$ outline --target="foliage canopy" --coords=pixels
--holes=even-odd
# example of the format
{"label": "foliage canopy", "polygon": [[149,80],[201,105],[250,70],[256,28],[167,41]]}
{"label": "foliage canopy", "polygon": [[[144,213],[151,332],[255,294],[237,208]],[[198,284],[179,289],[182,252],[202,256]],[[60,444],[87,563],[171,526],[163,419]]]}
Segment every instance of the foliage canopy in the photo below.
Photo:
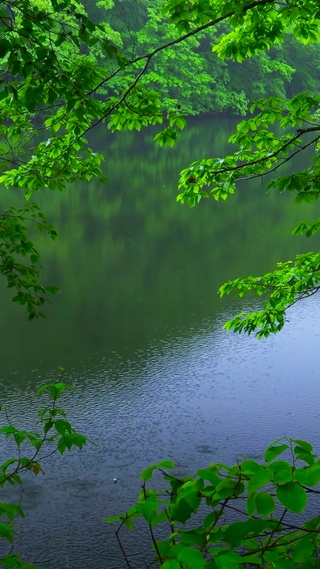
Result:
{"label": "foliage canopy", "polygon": [[[13,300],[25,306],[29,319],[42,315],[47,292],[57,291],[40,281],[39,256],[31,236],[34,227],[55,239],[58,234],[32,199],[37,191],[61,190],[76,180],[88,181],[94,176],[105,182],[101,165],[104,157],[92,150],[87,136],[97,124],[105,123],[110,130],[137,129],[150,125],[162,125],[154,138],[158,144],[173,146],[186,123],[178,100],[168,94],[165,87],[168,60],[174,61],[177,53],[189,54],[196,72],[201,61],[193,50],[196,45],[210,45],[217,61],[243,62],[282,45],[289,35],[304,45],[318,44],[320,4],[315,0],[292,0],[222,1],[208,0],[189,1],[166,0],[159,12],[147,2],[136,4],[141,31],[136,32],[135,47],[129,50],[128,35],[112,27],[108,21],[114,7],[112,2],[99,2],[93,12],[101,11],[95,23],[89,18],[83,4],[76,0],[18,0],[0,3],[0,147],[1,183],[10,191],[22,191],[22,207],[4,209],[0,217],[0,270],[15,293]],[[267,189],[294,192],[297,201],[318,199],[319,193],[319,97],[318,93],[302,92],[290,97],[274,96],[258,100],[251,107],[251,116],[238,124],[237,131],[229,140],[238,147],[232,155],[220,158],[205,158],[190,165],[180,175],[178,201],[194,206],[203,198],[226,199],[235,192],[239,181],[273,173]],[[259,338],[281,329],[285,321],[285,310],[295,302],[318,291],[320,262],[318,253],[298,256],[296,260],[279,264],[275,271],[264,276],[233,280],[220,287],[221,296],[234,291],[239,297],[251,290],[268,297],[262,310],[248,315],[240,314],[227,323],[227,327],[236,331],[255,332]],[[312,144],[315,155],[305,169],[290,176],[281,176],[281,165]],[[310,236],[319,230],[320,221],[302,221],[293,231]],[[199,83],[205,85],[207,68],[203,68]],[[169,81],[178,76],[177,66],[173,65]],[[147,6],[147,19],[140,9]],[[181,81],[187,84],[187,75]]]}

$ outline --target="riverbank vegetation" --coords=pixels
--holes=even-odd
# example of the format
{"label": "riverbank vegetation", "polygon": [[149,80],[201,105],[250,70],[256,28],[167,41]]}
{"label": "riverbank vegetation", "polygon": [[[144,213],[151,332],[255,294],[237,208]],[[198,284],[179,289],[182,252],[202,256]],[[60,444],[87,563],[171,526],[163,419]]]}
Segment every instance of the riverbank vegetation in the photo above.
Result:
{"label": "riverbank vegetation", "polygon": [[[0,215],[0,272],[14,292],[13,301],[25,307],[29,320],[42,315],[47,295],[57,290],[41,281],[38,254],[33,238],[35,228],[55,240],[58,234],[34,199],[38,192],[63,190],[75,181],[106,180],[101,166],[105,157],[89,145],[89,134],[99,123],[112,131],[155,126],[155,144],[173,146],[186,125],[185,114],[230,112],[249,115],[239,123],[230,141],[237,149],[226,157],[203,157],[180,173],[178,201],[195,207],[202,199],[227,200],[238,190],[240,181],[269,176],[267,190],[292,193],[297,203],[317,200],[320,194],[319,153],[320,6],[318,0],[240,0],[175,0],[140,2],[102,0],[94,6],[73,0],[16,0],[0,2],[0,149],[1,184],[20,198],[20,206],[9,205]],[[320,516],[300,524],[286,514],[305,512],[308,494],[318,495],[320,461],[309,442],[289,439],[270,446],[265,453],[266,464],[246,460],[231,468],[217,464],[197,473],[196,478],[178,479],[162,470],[173,465],[164,462],[142,472],[143,487],[137,503],[126,515],[115,517],[130,528],[133,518],[142,516],[147,523],[158,564],[167,569],[226,569],[248,566],[282,569],[318,566]],[[302,253],[293,261],[279,263],[275,270],[261,277],[236,278],[221,286],[220,296],[234,292],[238,298],[251,291],[265,299],[261,309],[249,314],[240,313],[226,324],[226,328],[263,338],[283,329],[287,311],[294,303],[317,293],[320,287],[320,253]],[[19,456],[2,464],[2,485],[13,480],[20,468],[41,472],[36,456],[52,428],[60,450],[84,444],[85,439],[77,434],[54,403],[63,387],[48,387],[54,406],[43,411],[44,438],[6,426],[1,432],[14,438]],[[1,538],[12,539],[11,525],[16,515],[22,515],[20,507],[2,504]],[[310,160],[293,174],[284,175],[283,166],[308,147],[314,149]],[[145,485],[158,467],[170,489],[163,498]],[[292,233],[311,236],[320,230],[320,219],[302,220]],[[201,509],[201,503],[212,509],[197,527],[182,528]],[[11,553],[0,560],[6,568],[29,567]],[[21,456],[20,445],[26,438],[35,448],[35,459]],[[166,522],[169,532],[165,540],[157,541],[152,528]],[[228,523],[224,516],[230,508],[246,520]],[[275,460],[285,451],[291,452],[291,460]]]}

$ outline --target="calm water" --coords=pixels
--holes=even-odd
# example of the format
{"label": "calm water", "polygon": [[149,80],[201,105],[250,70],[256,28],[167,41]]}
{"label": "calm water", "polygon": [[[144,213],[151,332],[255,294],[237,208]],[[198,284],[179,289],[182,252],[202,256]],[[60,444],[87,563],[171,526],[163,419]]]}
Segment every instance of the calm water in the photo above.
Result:
{"label": "calm water", "polygon": [[[177,173],[193,160],[204,156],[221,155],[227,150],[225,139],[233,125],[225,120],[194,120],[174,150],[159,149],[150,143],[151,134],[122,133],[112,138],[102,129],[95,137],[100,150],[106,153],[109,182],[106,186],[73,187],[68,193],[42,195],[42,204],[61,233],[58,244],[39,239],[46,279],[62,289],[47,312],[47,320],[27,323],[22,310],[10,303],[7,289],[2,290],[1,346],[1,393],[12,420],[23,426],[31,421],[39,404],[33,393],[42,382],[56,379],[58,366],[66,367],[66,378],[79,389],[64,402],[74,424],[97,443],[82,451],[48,461],[45,476],[27,481],[22,500],[28,515],[16,548],[45,569],[100,567],[119,569],[126,566],[120,555],[112,527],[104,523],[105,516],[121,512],[131,505],[139,487],[138,473],[147,465],[167,457],[175,461],[178,474],[188,473],[215,460],[232,462],[239,456],[261,456],[266,445],[283,434],[312,440],[318,451],[320,403],[319,302],[316,296],[291,310],[286,329],[276,337],[265,341],[225,333],[222,326],[227,317],[246,306],[232,299],[220,300],[216,292],[219,284],[232,277],[271,270],[277,260],[285,260],[318,244],[289,234],[301,218],[317,217],[317,205],[298,207],[288,197],[265,193],[261,183],[242,185],[237,195],[224,204],[206,202],[193,210],[175,203]],[[128,546],[139,568],[148,546],[145,534],[129,535]],[[293,167],[303,166],[309,158],[305,153]]]}

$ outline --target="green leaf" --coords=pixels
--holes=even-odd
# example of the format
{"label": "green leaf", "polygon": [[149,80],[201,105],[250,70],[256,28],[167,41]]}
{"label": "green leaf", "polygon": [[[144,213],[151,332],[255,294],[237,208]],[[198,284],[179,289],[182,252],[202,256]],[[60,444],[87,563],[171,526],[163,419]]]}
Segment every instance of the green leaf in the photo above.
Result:
{"label": "green leaf", "polygon": [[213,486],[215,486],[220,482],[220,478],[217,473],[217,469],[215,468],[209,468],[207,469],[203,469],[197,470],[196,474],[201,478],[204,480],[206,480],[210,481]]}
{"label": "green leaf", "polygon": [[143,481],[147,481],[151,480],[154,470],[158,467],[154,466],[150,466],[145,469],[140,473],[140,477]]}
{"label": "green leaf", "polygon": [[164,460],[143,470],[140,474],[140,478],[144,481],[146,481],[151,480],[154,470],[166,468],[167,469],[171,469],[174,467],[174,463],[172,461],[168,460]]}
{"label": "green leaf", "polygon": [[294,471],[294,479],[301,484],[312,487],[317,486],[320,482],[320,464],[316,464],[310,467],[299,468]]}
{"label": "green leaf", "polygon": [[8,425],[8,426],[0,428],[0,433],[4,433],[6,436],[10,436],[12,434],[16,433],[18,431],[17,428],[12,425]]}
{"label": "green leaf", "polygon": [[281,445],[272,445],[267,448],[265,452],[264,457],[266,462],[270,462],[272,461],[290,447],[289,446],[288,444],[283,444]]}
{"label": "green leaf", "polygon": [[310,465],[310,466],[314,464],[315,460],[315,455],[307,451],[302,447],[300,446],[295,446],[294,449],[295,456],[297,460],[301,460],[305,462]]}
{"label": "green leaf", "polygon": [[156,464],[157,468],[162,469],[173,469],[174,467],[174,462],[171,460],[163,460]]}
{"label": "green leaf", "polygon": [[187,486],[188,482],[181,488],[177,497],[177,506],[179,507],[181,502],[186,503],[191,507],[193,511],[196,511],[201,502],[201,498],[198,495],[198,486],[195,482],[191,481],[191,485]]}
{"label": "green leaf", "polygon": [[246,504],[246,508],[248,515],[248,516],[252,516],[256,510],[255,500],[257,495],[257,493],[256,492],[252,492],[248,497]]}
{"label": "green leaf", "polygon": [[11,465],[18,462],[18,459],[8,459],[1,464],[1,468],[3,472],[6,472],[7,468]]}
{"label": "green leaf", "polygon": [[0,42],[0,58],[2,58],[6,56],[9,52],[11,48],[11,44],[8,40],[4,39],[1,39]]}
{"label": "green leaf", "polygon": [[24,513],[20,505],[19,504],[11,503],[0,502],[0,511],[1,515],[5,514],[10,521],[13,518],[18,515],[23,518],[25,517]]}
{"label": "green leaf", "polygon": [[312,452],[313,451],[313,447],[312,444],[311,444],[306,441],[304,441],[300,439],[291,439],[292,441],[301,447],[306,451],[308,452]]}
{"label": "green leaf", "polygon": [[200,551],[191,547],[183,546],[178,553],[177,558],[181,562],[187,565],[189,569],[200,569],[206,565],[206,563]]}
{"label": "green leaf", "polygon": [[215,558],[215,561],[219,569],[237,569],[239,564],[243,562],[242,558],[237,552],[233,551],[222,551],[224,552],[218,554]]}
{"label": "green leaf", "polygon": [[16,556],[6,556],[5,558],[1,558],[1,562],[4,567],[6,567],[6,569],[14,569],[19,566]]}
{"label": "green leaf", "polygon": [[302,563],[305,567],[308,562],[314,559],[315,544],[311,539],[307,537],[302,537],[294,546],[292,558],[295,564]]}
{"label": "green leaf", "polygon": [[247,460],[245,460],[241,465],[241,469],[244,474],[251,474],[259,472],[263,469],[262,465],[255,461],[251,459]]}
{"label": "green leaf", "polygon": [[191,530],[187,531],[181,531],[179,532],[179,536],[181,540],[181,542],[192,545],[196,545],[200,547],[203,543],[203,532],[200,530]]}
{"label": "green leaf", "polygon": [[148,523],[152,523],[155,518],[157,514],[159,502],[157,498],[155,497],[148,497],[144,502],[140,503],[137,505],[137,509],[142,515]]}
{"label": "green leaf", "polygon": [[282,460],[278,460],[280,461],[275,461],[270,464],[270,468],[274,473],[273,482],[276,483],[283,483],[281,484],[288,482],[292,480],[292,468],[290,464],[286,461]]}
{"label": "green leaf", "polygon": [[263,515],[270,515],[275,509],[275,503],[274,499],[269,492],[261,492],[256,495],[255,503],[258,514]]}
{"label": "green leaf", "polygon": [[236,522],[229,525],[224,532],[224,537],[225,541],[233,547],[238,547],[242,543],[243,539],[247,536],[250,531],[247,522]]}
{"label": "green leaf", "polygon": [[54,422],[50,419],[46,419],[44,423],[44,425],[43,429],[45,434],[46,434],[51,430],[54,425]]}
{"label": "green leaf", "polygon": [[10,542],[11,543],[13,542],[13,538],[16,533],[11,526],[6,523],[2,522],[0,522],[0,537]]}
{"label": "green leaf", "polygon": [[57,419],[54,423],[55,428],[58,433],[62,435],[66,432],[66,431],[70,433],[72,432],[72,428],[70,423],[68,421],[61,419]]}
{"label": "green leaf", "polygon": [[251,477],[248,484],[248,488],[249,494],[264,486],[269,483],[272,479],[273,477],[273,473],[271,469],[264,469],[260,471],[259,471]]}
{"label": "green leaf", "polygon": [[272,566],[276,569],[296,569],[296,565],[290,559],[282,557],[278,557],[272,561]]}
{"label": "green leaf", "polygon": [[170,559],[172,560],[167,560],[161,565],[161,569],[180,569],[181,566],[179,562],[175,559]]}
{"label": "green leaf", "polygon": [[307,503],[307,494],[305,490],[297,483],[293,482],[289,482],[283,485],[279,485],[276,489],[276,493],[277,497],[281,504],[285,506],[287,509],[296,513],[300,513],[304,511]]}
{"label": "green leaf", "polygon": [[183,524],[184,524],[190,519],[193,514],[195,510],[193,506],[189,505],[185,500],[180,500],[179,504],[173,503],[170,504],[170,509],[169,507],[171,517],[173,521],[173,522],[177,522]]}
{"label": "green leaf", "polygon": [[105,521],[108,523],[112,523],[120,521],[122,517],[122,515],[116,515],[114,516],[110,516],[105,518]]}

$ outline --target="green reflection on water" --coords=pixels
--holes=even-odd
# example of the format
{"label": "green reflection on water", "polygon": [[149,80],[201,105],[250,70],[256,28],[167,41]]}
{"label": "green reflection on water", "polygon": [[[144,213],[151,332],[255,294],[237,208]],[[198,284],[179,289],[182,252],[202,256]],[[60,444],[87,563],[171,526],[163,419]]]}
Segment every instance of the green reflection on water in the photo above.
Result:
{"label": "green reflection on water", "polygon": [[[147,352],[150,346],[184,335],[191,336],[202,329],[204,321],[213,321],[223,310],[240,310],[240,305],[231,299],[221,301],[216,293],[219,285],[227,279],[242,275],[264,272],[272,268],[277,260],[285,260],[300,252],[311,249],[317,240],[289,236],[291,230],[303,217],[310,218],[317,216],[317,204],[296,206],[291,196],[282,196],[275,193],[265,194],[261,181],[243,182],[238,193],[226,203],[204,202],[194,210],[175,202],[178,171],[194,160],[204,156],[223,155],[227,150],[226,136],[232,131],[232,121],[206,118],[193,120],[174,150],[160,149],[151,143],[152,135],[149,131],[139,134],[124,132],[112,137],[103,129],[94,135],[93,143],[107,155],[106,166],[110,182],[103,187],[92,182],[88,187],[75,186],[64,194],[47,192],[39,197],[50,219],[60,230],[60,240],[53,244],[42,238],[39,242],[46,278],[61,288],[61,293],[47,311],[47,320],[29,323],[25,321],[24,313],[10,302],[8,291],[2,288],[1,346],[0,350],[2,377],[7,380],[10,373],[17,371],[20,378],[36,368],[42,373],[61,364],[76,371],[99,362],[103,356],[115,366],[114,355],[134,359],[137,350]],[[292,165],[288,163],[283,172],[302,167],[309,156],[305,153]]]}

